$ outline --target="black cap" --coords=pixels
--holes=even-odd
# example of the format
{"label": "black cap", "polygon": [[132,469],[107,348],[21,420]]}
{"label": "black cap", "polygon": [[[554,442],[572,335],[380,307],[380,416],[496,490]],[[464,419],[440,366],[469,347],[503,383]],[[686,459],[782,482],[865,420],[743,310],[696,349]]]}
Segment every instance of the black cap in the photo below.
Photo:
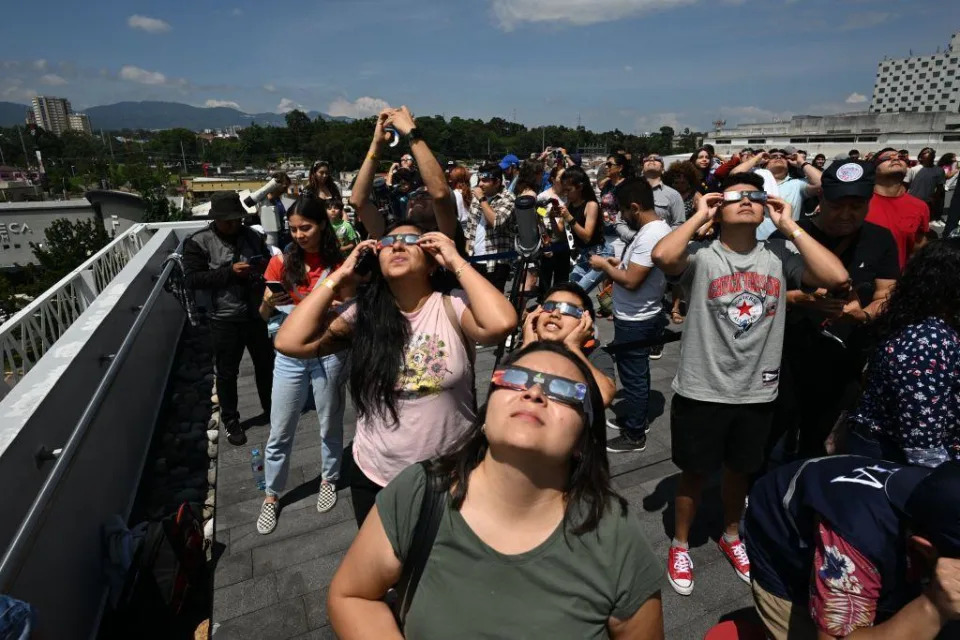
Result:
{"label": "black cap", "polygon": [[822,172],[821,185],[824,200],[834,200],[844,197],[850,196],[868,199],[873,195],[875,180],[875,166],[871,163],[856,161],[848,159],[844,162],[835,161]]}
{"label": "black cap", "polygon": [[214,193],[211,198],[211,206],[209,214],[209,219],[226,221],[233,220],[239,220],[249,215],[241,202],[239,194],[233,190]]}
{"label": "black cap", "polygon": [[921,467],[903,467],[889,476],[885,483],[885,492],[891,504],[908,518],[917,534],[929,539],[941,556],[960,557],[960,461],[947,461],[935,468]]}

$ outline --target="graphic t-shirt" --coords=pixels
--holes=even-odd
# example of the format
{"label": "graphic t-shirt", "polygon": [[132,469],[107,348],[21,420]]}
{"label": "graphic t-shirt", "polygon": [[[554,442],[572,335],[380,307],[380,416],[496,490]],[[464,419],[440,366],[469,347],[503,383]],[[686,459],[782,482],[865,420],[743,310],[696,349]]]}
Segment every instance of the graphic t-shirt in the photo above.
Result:
{"label": "graphic t-shirt", "polygon": [[630,290],[615,282],[613,288],[614,316],[620,320],[633,321],[640,321],[652,318],[659,314],[662,308],[661,301],[666,285],[665,274],[653,264],[651,257],[652,250],[661,239],[671,232],[670,224],[662,220],[657,220],[644,225],[626,248],[623,253],[618,269],[626,272],[631,262],[651,269],[640,286],[634,290]]}
{"label": "graphic t-shirt", "polygon": [[[458,511],[445,505],[433,545],[406,620],[405,637],[427,640],[457,638],[608,638],[608,618],[628,619],[659,590],[663,572],[661,563],[653,553],[632,507],[625,512],[611,500],[596,529],[579,537],[561,523],[547,539],[527,552],[505,556],[486,544]],[[377,497],[377,510],[395,556],[403,563],[408,557],[424,493],[426,477],[420,464],[402,471]]]}
{"label": "graphic t-shirt", "polygon": [[[297,304],[313,290],[326,271],[327,276],[340,265],[327,265],[319,254],[313,253],[305,253],[305,264],[307,268],[307,284],[299,284],[296,292],[289,292],[293,299],[293,303]],[[264,274],[264,280],[284,282],[285,263],[283,255],[275,255],[271,259]]]}
{"label": "graphic t-shirt", "polygon": [[340,223],[331,221],[333,227],[336,234],[339,246],[342,247],[346,245],[356,244],[358,241],[358,236],[352,225],[347,220],[341,220]]}
{"label": "graphic t-shirt", "polygon": [[915,197],[905,193],[898,196],[891,197],[880,195],[875,193],[871,199],[868,214],[865,220],[886,228],[892,232],[897,245],[900,268],[904,269],[909,255],[913,252],[918,232],[928,232],[930,217],[929,205]]}
{"label": "graphic t-shirt", "polygon": [[[396,389],[399,421],[394,424],[389,414],[382,416],[374,412],[357,419],[353,451],[356,464],[367,477],[378,484],[385,485],[406,467],[414,463],[448,453],[467,430],[475,417],[472,368],[458,327],[452,326],[443,306],[443,295],[435,291],[418,311],[404,315],[410,324],[410,337],[405,350],[405,365],[399,376]],[[456,289],[449,295],[458,323],[467,307],[466,293]],[[356,320],[357,306],[350,303],[340,317],[352,326]]]}
{"label": "graphic t-shirt", "polygon": [[788,248],[784,240],[760,241],[750,253],[742,254],[729,250],[718,240],[688,245],[688,268],[676,279],[688,293],[689,309],[682,337],[679,367],[671,388],[685,397],[701,401],[734,404],[770,402],[777,398],[786,309],[786,290],[799,288],[803,269],[802,257]]}

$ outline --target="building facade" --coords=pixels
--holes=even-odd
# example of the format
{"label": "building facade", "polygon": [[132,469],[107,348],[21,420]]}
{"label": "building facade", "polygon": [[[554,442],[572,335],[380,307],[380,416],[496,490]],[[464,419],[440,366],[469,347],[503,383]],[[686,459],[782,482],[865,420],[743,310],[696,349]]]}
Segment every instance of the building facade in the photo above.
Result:
{"label": "building facade", "polygon": [[960,32],[953,35],[948,49],[941,53],[895,59],[885,59],[878,63],[874,89],[870,109],[871,113],[922,112],[943,112],[960,113]]}
{"label": "building facade", "polygon": [[33,114],[36,125],[59,136],[70,127],[69,115],[73,112],[69,100],[62,98],[43,96],[37,96],[32,99]]}
{"label": "building facade", "polygon": [[73,113],[68,116],[69,125],[69,129],[91,135],[92,131],[89,118],[86,114],[78,113]]}

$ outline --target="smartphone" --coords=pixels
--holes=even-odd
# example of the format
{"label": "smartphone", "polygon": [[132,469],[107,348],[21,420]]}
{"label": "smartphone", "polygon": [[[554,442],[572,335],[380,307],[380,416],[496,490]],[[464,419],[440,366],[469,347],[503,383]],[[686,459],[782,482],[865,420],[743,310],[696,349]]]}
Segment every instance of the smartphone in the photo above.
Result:
{"label": "smartphone", "polygon": [[257,265],[265,261],[264,255],[255,255],[247,258],[244,260],[241,256],[241,261],[244,261],[251,265]]}
{"label": "smartphone", "polygon": [[367,249],[363,249],[360,254],[356,265],[353,271],[360,276],[365,276],[371,272],[377,259],[377,257],[373,250]]}
{"label": "smartphone", "polygon": [[272,293],[277,294],[282,294],[286,292],[286,290],[282,283],[277,281],[266,281],[266,285]]}

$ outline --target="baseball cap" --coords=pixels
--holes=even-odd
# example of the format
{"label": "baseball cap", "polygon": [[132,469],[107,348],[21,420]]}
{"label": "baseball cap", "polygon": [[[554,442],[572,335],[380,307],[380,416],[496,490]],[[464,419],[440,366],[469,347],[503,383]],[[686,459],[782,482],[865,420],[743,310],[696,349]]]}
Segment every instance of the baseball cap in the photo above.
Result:
{"label": "baseball cap", "polygon": [[519,158],[513,154],[508,154],[502,158],[502,159],[499,163],[501,169],[505,170],[512,166],[519,166],[520,162]]}
{"label": "baseball cap", "polygon": [[569,155],[570,159],[574,164],[574,165],[578,167],[582,165],[582,155],[579,153],[574,153]]}
{"label": "baseball cap", "polygon": [[910,466],[899,469],[890,475],[885,482],[885,491],[890,503],[910,520],[917,532],[930,540],[941,555],[960,558],[960,461],[947,461],[935,468]]}
{"label": "baseball cap", "polygon": [[868,199],[872,197],[875,183],[875,167],[873,163],[854,161],[847,158],[846,162],[834,162],[824,170],[821,179],[821,185],[823,196],[826,200],[835,200],[843,197],[850,196]]}

